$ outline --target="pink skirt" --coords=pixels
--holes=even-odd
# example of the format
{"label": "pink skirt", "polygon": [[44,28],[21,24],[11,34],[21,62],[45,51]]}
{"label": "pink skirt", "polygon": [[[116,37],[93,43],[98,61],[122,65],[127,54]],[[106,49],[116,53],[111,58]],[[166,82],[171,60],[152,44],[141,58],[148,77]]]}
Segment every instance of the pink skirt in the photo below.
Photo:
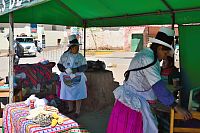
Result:
{"label": "pink skirt", "polygon": [[143,126],[142,115],[141,113],[131,109],[120,102],[118,101],[117,100],[112,110],[108,125],[107,129],[107,133],[143,133]]}

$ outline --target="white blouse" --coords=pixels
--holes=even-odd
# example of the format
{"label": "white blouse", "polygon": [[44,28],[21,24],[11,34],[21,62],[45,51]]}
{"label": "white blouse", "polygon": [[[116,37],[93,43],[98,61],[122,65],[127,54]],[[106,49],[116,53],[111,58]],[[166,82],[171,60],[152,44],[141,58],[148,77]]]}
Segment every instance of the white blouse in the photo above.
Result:
{"label": "white blouse", "polygon": [[[124,82],[122,86],[120,86],[113,91],[115,98],[121,102],[125,105],[134,110],[142,112],[143,120],[143,131],[146,133],[158,132],[157,127],[157,122],[153,115],[152,115],[150,107],[147,101],[148,100],[155,100],[157,99],[152,89],[152,86],[161,79],[160,72],[161,70],[159,61],[157,59],[157,62],[152,66],[148,67],[148,68],[137,71],[132,71],[130,72],[128,80]],[[153,51],[149,48],[145,48],[140,52],[135,55],[132,60],[129,67],[129,70],[146,66],[154,61],[154,56]]]}
{"label": "white blouse", "polygon": [[[152,89],[152,86],[161,79],[160,72],[161,68],[160,67],[159,61],[158,61],[152,66],[148,67],[148,68],[137,71],[131,71],[129,77],[127,81],[124,81],[124,83],[121,88],[123,88],[122,91],[128,91],[134,98],[135,96],[135,94],[140,96],[147,100],[155,100],[156,98],[156,97]],[[138,68],[146,66],[154,61],[154,56],[153,51],[149,48],[145,48],[140,52],[135,55],[132,60],[129,67],[129,71],[131,69]],[[121,92],[116,91],[120,88],[119,86],[114,92],[115,97],[120,97],[122,101],[123,102],[122,98],[123,99],[127,99],[126,96],[129,97],[132,97],[130,96],[120,94],[123,92],[119,91]],[[133,98],[129,98],[131,99]]]}

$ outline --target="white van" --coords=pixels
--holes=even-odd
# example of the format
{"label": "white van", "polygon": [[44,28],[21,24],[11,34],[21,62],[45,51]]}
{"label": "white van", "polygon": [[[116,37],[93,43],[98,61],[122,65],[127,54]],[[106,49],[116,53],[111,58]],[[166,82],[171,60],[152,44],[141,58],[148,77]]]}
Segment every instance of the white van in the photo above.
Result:
{"label": "white van", "polygon": [[16,37],[15,42],[16,47],[17,47],[16,49],[17,55],[21,57],[25,55],[25,54],[29,55],[36,56],[37,51],[37,47],[35,45],[33,37],[22,36],[18,37],[20,36]]}

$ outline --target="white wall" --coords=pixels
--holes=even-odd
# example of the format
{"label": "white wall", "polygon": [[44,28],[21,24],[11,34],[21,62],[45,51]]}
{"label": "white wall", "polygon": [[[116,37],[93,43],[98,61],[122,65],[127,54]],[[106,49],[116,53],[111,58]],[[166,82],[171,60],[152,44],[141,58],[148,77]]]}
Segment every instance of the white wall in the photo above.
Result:
{"label": "white wall", "polygon": [[45,24],[44,26],[43,24],[44,30],[52,30],[52,27],[55,26],[56,27],[56,31],[63,31],[65,27],[66,26],[56,25],[49,25]]}
{"label": "white wall", "polygon": [[[117,30],[113,30],[109,28],[107,29],[102,30],[102,28],[88,28],[86,32],[87,33],[86,42],[86,49],[94,49],[100,47],[124,47],[124,32],[123,28],[117,28]],[[38,30],[37,36],[40,41],[42,40],[42,34],[46,35],[45,36],[45,44],[47,47],[50,46],[58,46],[58,39],[61,39],[61,45],[62,43],[67,44],[68,42],[67,37],[70,33],[70,30],[65,30],[64,32],[65,26],[55,25],[54,26],[55,30],[52,30],[52,25],[45,25],[39,24],[38,27],[37,32]],[[8,49],[9,44],[6,38],[6,36],[9,32],[9,25],[7,24],[0,24],[0,27],[5,27],[5,33],[0,33],[0,49]],[[30,34],[31,36],[30,29],[30,24],[15,24],[14,27],[15,27],[14,32],[14,36],[19,35],[22,33],[23,33],[29,36]]]}
{"label": "white wall", "polygon": [[61,42],[63,42],[64,38],[64,32],[58,31],[44,31],[45,37],[46,41],[45,39],[46,47],[51,46],[58,46],[57,42],[59,38],[60,40],[61,38]]}
{"label": "white wall", "polygon": [[3,50],[10,48],[9,47],[9,43],[4,33],[0,33],[0,49]]}
{"label": "white wall", "polygon": [[122,30],[116,30],[118,31],[110,30],[106,30],[104,31],[100,30],[96,29],[98,30],[93,30],[87,29],[86,34],[87,34],[86,43],[86,48],[89,49],[95,49],[97,47],[122,47],[123,49],[124,45],[124,36],[123,38],[124,31]]}

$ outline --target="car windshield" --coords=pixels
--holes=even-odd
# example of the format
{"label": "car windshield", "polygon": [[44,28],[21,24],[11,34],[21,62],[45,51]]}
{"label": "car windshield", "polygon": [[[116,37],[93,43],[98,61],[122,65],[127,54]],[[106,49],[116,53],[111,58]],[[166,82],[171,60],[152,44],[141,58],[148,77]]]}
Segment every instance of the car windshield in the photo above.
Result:
{"label": "car windshield", "polygon": [[16,41],[19,42],[26,42],[24,43],[29,42],[33,42],[33,38],[16,38]]}

